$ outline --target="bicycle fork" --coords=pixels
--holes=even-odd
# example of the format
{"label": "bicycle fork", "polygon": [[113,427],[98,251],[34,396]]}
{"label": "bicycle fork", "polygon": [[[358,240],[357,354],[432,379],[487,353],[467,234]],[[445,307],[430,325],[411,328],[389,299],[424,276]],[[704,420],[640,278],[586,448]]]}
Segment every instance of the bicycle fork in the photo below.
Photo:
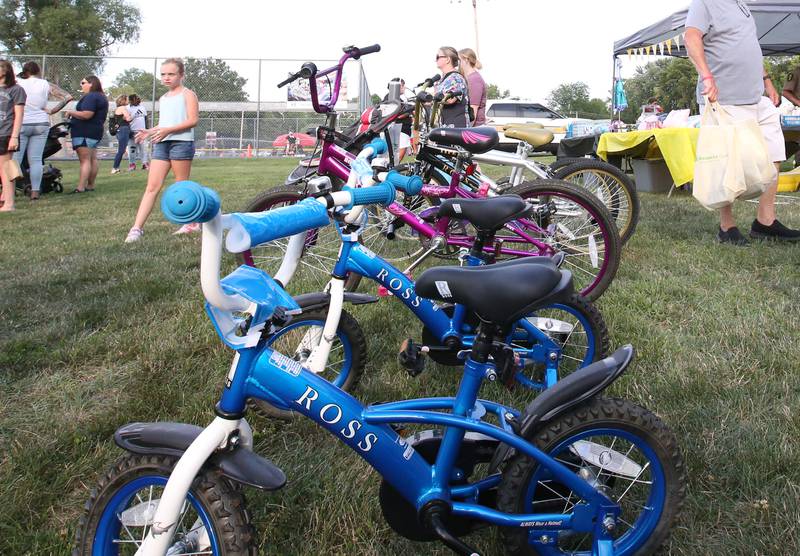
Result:
{"label": "bicycle fork", "polygon": [[226,419],[217,416],[192,443],[180,458],[171,474],[160,499],[150,528],[144,541],[137,551],[135,556],[163,555],[168,550],[177,526],[181,509],[194,479],[206,461],[217,449],[225,447],[230,436],[237,430],[246,437],[244,443],[252,443],[252,432],[244,420]]}
{"label": "bicycle fork", "polygon": [[333,276],[326,287],[326,291],[330,296],[330,301],[326,318],[321,334],[318,327],[314,327],[305,334],[298,349],[302,349],[307,346],[312,346],[311,353],[303,365],[316,374],[320,374],[325,369],[340,321],[344,298],[345,279]]}

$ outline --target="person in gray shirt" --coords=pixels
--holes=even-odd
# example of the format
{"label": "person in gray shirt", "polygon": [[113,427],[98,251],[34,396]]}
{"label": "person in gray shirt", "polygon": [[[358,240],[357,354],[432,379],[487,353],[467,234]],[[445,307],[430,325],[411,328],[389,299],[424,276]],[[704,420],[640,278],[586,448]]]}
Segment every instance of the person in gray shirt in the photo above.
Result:
{"label": "person in gray shirt", "polygon": [[[769,154],[778,167],[786,158],[784,141],[777,107],[781,99],[765,70],[754,19],[744,0],[692,0],[686,19],[685,43],[688,54],[699,74],[697,88],[698,103],[703,107],[706,96],[710,102],[718,102],[735,119],[753,118],[757,121],[764,135]],[[800,231],[787,228],[776,219],[775,206],[777,179],[760,197],[756,219],[752,223],[749,235],[754,239],[767,239],[785,241],[800,241]],[[720,208],[720,225],[718,236],[719,242],[744,245],[748,242],[736,226],[731,206]]]}

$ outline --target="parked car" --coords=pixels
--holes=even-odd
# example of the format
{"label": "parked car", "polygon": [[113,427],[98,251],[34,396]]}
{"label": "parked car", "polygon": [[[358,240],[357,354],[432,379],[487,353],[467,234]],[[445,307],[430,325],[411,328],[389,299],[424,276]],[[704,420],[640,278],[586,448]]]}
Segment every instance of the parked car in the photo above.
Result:
{"label": "parked car", "polygon": [[522,123],[539,123],[554,134],[554,142],[537,150],[544,150],[555,154],[559,142],[567,134],[567,128],[570,123],[588,123],[594,120],[578,118],[567,118],[541,104],[528,101],[522,101],[502,99],[488,100],[486,110],[487,125],[495,126],[500,135],[500,149],[513,151],[516,147],[517,140],[507,139],[502,132],[504,125]]}

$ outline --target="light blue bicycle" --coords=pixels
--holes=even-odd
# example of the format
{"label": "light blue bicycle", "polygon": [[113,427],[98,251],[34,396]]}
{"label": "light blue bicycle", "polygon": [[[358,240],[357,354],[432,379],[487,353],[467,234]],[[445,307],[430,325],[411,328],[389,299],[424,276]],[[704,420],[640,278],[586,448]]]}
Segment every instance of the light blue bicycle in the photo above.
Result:
{"label": "light blue bicycle", "polygon": [[[540,264],[523,265],[525,278],[485,296],[494,278],[492,266],[464,270],[453,266],[424,271],[415,284],[418,296],[461,303],[479,316],[481,321],[464,366],[463,379],[454,397],[410,400],[366,406],[333,384],[266,345],[270,335],[300,309],[295,302],[266,272],[243,266],[220,281],[219,274],[223,228],[230,228],[228,243],[247,238],[253,245],[328,224],[331,209],[392,201],[396,192],[390,184],[336,192],[261,215],[220,214],[217,194],[188,181],[172,186],[163,197],[162,207],[172,222],[203,222],[201,277],[207,312],[224,343],[236,352],[212,421],[206,428],[181,423],[133,423],[116,431],[115,442],[128,453],[107,472],[92,493],[76,537],[76,554],[176,555],[180,554],[255,555],[255,536],[239,485],[271,490],[284,486],[285,474],[272,463],[252,451],[252,432],[245,419],[247,398],[259,398],[312,419],[370,464],[382,477],[379,502],[389,525],[401,535],[416,541],[439,540],[461,555],[480,554],[462,538],[482,523],[499,526],[505,554],[651,554],[665,541],[682,504],[687,473],[673,434],[654,414],[626,400],[601,397],[601,393],[624,371],[634,355],[629,345],[609,357],[575,372],[541,394],[522,412],[477,397],[483,381],[497,374],[495,360],[505,348],[503,330],[539,301],[542,281],[553,280]],[[428,426],[431,430],[402,438],[392,424]]]}

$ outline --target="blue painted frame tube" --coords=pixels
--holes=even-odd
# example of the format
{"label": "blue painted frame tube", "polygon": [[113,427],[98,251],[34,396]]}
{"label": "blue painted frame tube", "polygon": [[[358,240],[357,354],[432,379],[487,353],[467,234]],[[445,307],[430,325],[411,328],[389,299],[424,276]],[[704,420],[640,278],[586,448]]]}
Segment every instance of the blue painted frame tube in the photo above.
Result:
{"label": "blue painted frame tube", "polygon": [[348,260],[349,260],[354,242],[343,239],[342,243],[340,247],[339,256],[333,270],[334,276],[344,277],[348,271]]}
{"label": "blue painted frame tube", "polygon": [[[364,407],[359,401],[322,378],[304,368],[296,361],[265,346],[255,359],[247,377],[242,400],[248,397],[282,400],[285,407],[304,415],[331,433],[371,465],[411,503],[415,504],[421,497],[431,494],[431,465],[411,447],[388,425],[366,423],[363,417]],[[447,493],[433,493],[446,497]]]}
{"label": "blue painted frame tube", "polygon": [[244,410],[246,405],[245,386],[249,372],[255,359],[261,351],[258,347],[254,347],[236,351],[237,357],[235,360],[235,369],[232,376],[229,374],[219,402],[220,409],[228,413],[235,414],[240,413]]}
{"label": "blue painted frame tube", "polygon": [[[450,481],[455,478],[453,474],[455,464],[466,430],[459,427],[446,427],[433,469],[433,482],[438,489],[449,490]],[[464,370],[453,408],[452,415],[466,418],[471,416],[481,385],[489,365],[477,363],[468,358],[465,365]]]}
{"label": "blue painted frame tube", "polygon": [[[454,501],[452,504],[452,514],[458,515],[489,522],[500,526],[519,527],[521,522],[527,521],[542,522],[542,526],[536,525],[536,530],[548,530],[557,531],[571,528],[573,519],[571,514],[507,514],[487,507],[479,506],[467,503]],[[546,522],[557,523],[561,525],[545,525]]]}
{"label": "blue painted frame tube", "polygon": [[360,245],[352,245],[347,262],[347,271],[354,272],[377,282],[385,287],[390,291],[415,314],[422,323],[438,337],[443,337],[451,328],[450,318],[437,306],[430,300],[417,296],[414,289],[414,283],[399,270],[389,263],[359,244]]}
{"label": "blue painted frame tube", "polygon": [[[230,395],[239,394],[242,404],[247,397],[283,400],[285,405],[309,418],[330,432],[366,461],[410,502],[418,507],[426,500],[434,498],[449,499],[451,490],[445,481],[445,489],[438,489],[433,479],[433,467],[388,425],[392,423],[414,423],[435,425],[460,429],[462,437],[466,430],[481,433],[507,444],[547,466],[555,478],[577,493],[595,509],[616,506],[606,496],[594,489],[570,470],[510,431],[477,420],[433,411],[387,410],[381,406],[365,407],[356,399],[315,374],[303,368],[297,361],[263,346],[256,356],[247,354],[252,365],[248,372],[236,373]],[[473,405],[468,403],[472,387],[484,365],[474,364],[472,375],[462,387],[464,394],[456,403],[462,407]],[[534,521],[537,514],[502,517],[503,522],[518,526],[527,521]],[[496,517],[491,511],[485,514],[487,520],[493,523]],[[464,509],[471,512],[480,512],[486,509],[478,505],[475,510]],[[241,357],[237,369],[244,370]]]}
{"label": "blue painted frame tube", "polygon": [[556,478],[587,501],[591,503],[605,506],[616,505],[604,495],[594,489],[585,481],[543,452],[519,437],[496,426],[447,414],[430,411],[383,411],[380,406],[366,408],[363,415],[364,419],[367,423],[404,423],[429,424],[450,427],[459,427],[468,431],[477,432],[497,439],[528,455],[549,469]]}

